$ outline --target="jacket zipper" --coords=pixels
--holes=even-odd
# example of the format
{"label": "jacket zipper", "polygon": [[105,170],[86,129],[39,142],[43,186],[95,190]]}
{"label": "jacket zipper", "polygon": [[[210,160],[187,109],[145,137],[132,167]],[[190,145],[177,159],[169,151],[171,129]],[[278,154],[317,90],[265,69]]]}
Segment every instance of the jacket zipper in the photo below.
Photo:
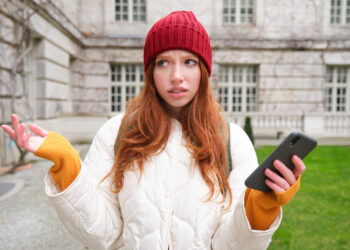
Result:
{"label": "jacket zipper", "polygon": [[[173,207],[175,194],[175,190],[177,185],[179,181],[179,174],[175,172],[176,168],[177,167],[173,166],[178,164],[177,159],[175,162],[173,161],[172,160],[173,164],[170,165],[171,175],[171,176],[175,176],[177,178],[171,178],[175,181],[172,182],[173,186],[172,184],[170,195],[169,193],[171,200],[170,205],[170,211],[168,219],[169,219],[168,226],[168,237],[167,235],[168,240],[167,247],[168,245],[167,250],[173,250],[173,248],[171,244],[170,231],[172,223]],[[182,136],[179,137],[180,141],[179,143],[181,144],[182,142]],[[176,159],[175,157],[172,159]]]}

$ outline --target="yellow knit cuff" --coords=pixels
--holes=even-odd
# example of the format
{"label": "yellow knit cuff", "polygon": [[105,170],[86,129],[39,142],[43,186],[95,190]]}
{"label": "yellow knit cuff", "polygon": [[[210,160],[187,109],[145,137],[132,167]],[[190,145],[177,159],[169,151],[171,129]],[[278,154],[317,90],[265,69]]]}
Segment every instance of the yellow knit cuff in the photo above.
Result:
{"label": "yellow knit cuff", "polygon": [[257,202],[262,206],[268,209],[275,207],[279,207],[288,203],[294,196],[298,190],[300,186],[300,182],[301,176],[299,176],[294,184],[285,191],[283,192],[276,192],[272,191],[267,193],[263,192],[253,189],[249,189],[248,193],[251,197],[253,199]]}
{"label": "yellow knit cuff", "polygon": [[68,187],[78,175],[81,167],[81,162],[80,157],[78,153],[66,138],[54,132],[50,131],[44,141],[39,148],[35,153],[35,155],[53,162],[55,164],[51,167],[50,172],[53,178],[62,191]]}
{"label": "yellow knit cuff", "polygon": [[300,182],[301,176],[299,176],[294,184],[285,191],[283,192],[274,192],[275,198],[279,205],[284,205],[290,202],[290,201],[294,196],[297,192],[300,186]]}
{"label": "yellow knit cuff", "polygon": [[274,220],[279,211],[281,206],[287,204],[294,196],[298,189],[300,185],[300,176],[295,183],[286,191],[281,193],[273,192],[266,193],[256,190],[247,188],[245,195],[245,205],[246,213],[247,217],[252,229],[259,230],[264,230],[268,229],[271,224]]}

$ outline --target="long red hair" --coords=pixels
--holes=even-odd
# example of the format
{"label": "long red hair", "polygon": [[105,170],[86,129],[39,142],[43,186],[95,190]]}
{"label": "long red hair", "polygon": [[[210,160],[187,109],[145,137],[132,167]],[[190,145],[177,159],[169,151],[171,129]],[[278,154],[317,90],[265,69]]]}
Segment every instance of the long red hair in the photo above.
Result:
{"label": "long red hair", "polygon": [[[122,139],[116,142],[114,147],[115,159],[111,174],[114,174],[114,180],[115,190],[117,193],[123,188],[124,176],[125,171],[140,170],[142,177],[143,167],[143,163],[150,157],[164,150],[171,132],[171,120],[174,119],[174,115],[169,109],[167,105],[157,93],[153,77],[153,70],[156,62],[152,61],[146,70],[145,75],[145,85],[141,93],[129,103],[126,113],[121,123],[119,132]],[[226,169],[226,143],[223,138],[228,138],[228,129],[220,113],[221,109],[219,104],[215,100],[210,87],[208,73],[203,63],[200,60],[201,80],[199,90],[191,102],[184,107],[179,118],[186,141],[186,146],[200,170],[202,176],[210,189],[208,201],[217,193],[215,188],[219,186],[224,201],[229,194],[230,204],[232,203],[232,194],[228,183]],[[224,131],[225,136],[220,135]]]}

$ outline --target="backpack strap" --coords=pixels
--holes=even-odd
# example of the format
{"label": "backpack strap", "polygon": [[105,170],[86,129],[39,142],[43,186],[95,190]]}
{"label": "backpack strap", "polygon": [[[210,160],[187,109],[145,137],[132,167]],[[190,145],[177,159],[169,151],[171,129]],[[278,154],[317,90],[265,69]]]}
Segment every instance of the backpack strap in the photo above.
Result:
{"label": "backpack strap", "polygon": [[124,126],[125,126],[126,121],[122,120],[122,123],[120,125],[114,146],[114,155],[115,153],[115,156],[118,151],[121,145],[126,133],[132,129],[134,127],[132,126],[131,126],[126,129],[128,131],[122,131],[121,127]]}
{"label": "backpack strap", "polygon": [[220,127],[219,131],[220,135],[225,143],[227,140],[228,142],[226,146],[226,161],[225,172],[227,177],[228,177],[232,169],[232,158],[230,148],[231,150],[230,141],[230,124],[227,120],[226,123],[228,130],[228,138],[226,138],[226,134],[223,127]]}
{"label": "backpack strap", "polygon": [[114,146],[114,154],[115,156],[118,151],[121,145],[122,141],[122,138],[121,129],[119,126],[118,132]]}

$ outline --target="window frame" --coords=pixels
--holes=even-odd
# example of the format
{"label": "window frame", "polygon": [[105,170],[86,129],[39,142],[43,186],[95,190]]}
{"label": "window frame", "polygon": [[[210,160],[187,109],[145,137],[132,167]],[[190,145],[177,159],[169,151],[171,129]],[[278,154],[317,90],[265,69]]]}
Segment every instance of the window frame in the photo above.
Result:
{"label": "window frame", "polygon": [[[141,23],[146,23],[147,15],[147,0],[126,0],[126,4],[123,0],[114,0],[114,18],[115,22]],[[121,9],[126,6],[127,8],[127,12],[125,12]],[[144,7],[144,12],[141,12],[140,8]],[[119,7],[120,8],[119,13],[117,11],[117,7]],[[120,19],[116,19],[118,15],[120,15]],[[125,14],[127,17],[125,20],[123,17]],[[134,19],[135,15],[136,15],[138,20]],[[137,8],[136,12],[137,14],[135,14],[135,7]],[[142,4],[141,1],[145,1]],[[144,19],[141,18],[143,15]],[[116,2],[119,1],[119,3]]]}
{"label": "window frame", "polygon": [[[223,108],[227,113],[257,112],[259,107],[258,106],[259,75],[259,65],[255,64],[219,64],[219,74],[217,87],[218,91],[218,101]],[[241,76],[236,74],[236,77],[242,77],[241,81],[234,81],[234,71],[242,69]],[[254,89],[253,97],[249,97],[255,100],[253,103],[248,101],[249,94],[247,90]],[[251,77],[255,78],[255,82],[247,80],[250,75],[248,74],[250,69],[253,69],[254,73]],[[227,98],[227,104],[221,101],[222,98]],[[224,68],[228,72],[223,75],[221,73]],[[235,103],[233,102],[234,98],[238,98],[239,102]],[[222,82],[222,77],[226,78],[228,79]],[[225,91],[226,93],[221,94],[221,91]],[[239,91],[240,88],[240,92],[236,93],[235,91]],[[223,90],[227,88],[227,91]]]}
{"label": "window frame", "polygon": [[[332,25],[338,26],[345,25],[350,25],[350,2],[349,0],[332,0],[330,1],[329,10],[329,23]],[[336,2],[336,1],[340,1],[340,5],[339,7],[340,11],[339,15],[335,16],[332,15],[333,9],[335,9],[333,4],[332,3],[333,1]],[[334,22],[333,20],[335,19],[339,19],[339,22]],[[349,10],[349,13],[346,12]],[[338,6],[339,5],[335,6],[338,7]]]}
{"label": "window frame", "polygon": [[[222,15],[222,21],[224,25],[251,25],[255,24],[256,20],[256,1],[254,0],[223,0]],[[252,2],[251,6],[252,10],[251,17],[251,22],[242,22],[242,15],[241,11],[242,7],[242,1],[246,1],[244,2],[250,1]],[[225,10],[226,6],[225,5],[225,1],[227,1],[228,2],[227,9],[233,9],[234,7],[235,11],[234,15],[235,17],[235,21],[233,22],[228,20],[232,19],[233,13],[229,11],[227,12],[229,13],[225,14]],[[225,21],[225,15],[229,16],[227,21]],[[231,6],[232,2],[235,2],[234,6]],[[249,17],[250,16],[246,17],[249,18]]]}
{"label": "window frame", "polygon": [[[138,95],[141,91],[144,85],[144,75],[143,64],[138,62],[127,62],[125,63],[110,63],[109,80],[108,101],[109,113],[118,113],[125,112],[127,107],[127,102]],[[127,69],[126,71],[127,66],[135,66],[135,81],[128,81],[127,78]],[[116,78],[118,73],[115,69],[113,72],[113,67],[117,67],[121,67],[120,76],[120,81]],[[112,93],[113,87],[120,87],[122,91],[118,92]],[[135,93],[129,92],[128,93],[127,88],[131,88],[135,86]],[[118,93],[120,96],[120,102],[117,100],[112,101],[113,93],[114,97],[118,99]],[[132,74],[129,74],[129,77],[132,77]],[[113,105],[116,106],[113,111]]]}
{"label": "window frame", "polygon": [[[326,72],[324,92],[325,95],[324,102],[325,111],[331,113],[350,113],[350,65],[327,65]],[[336,80],[340,77],[344,76],[340,74],[339,70],[344,69],[345,75],[345,82],[340,82]],[[343,105],[337,102],[339,98],[345,99]],[[345,92],[343,95],[337,91],[345,88]],[[342,106],[344,106],[344,110],[340,110]],[[331,78],[330,80],[330,72],[332,69]],[[327,91],[331,90],[330,93]]]}

